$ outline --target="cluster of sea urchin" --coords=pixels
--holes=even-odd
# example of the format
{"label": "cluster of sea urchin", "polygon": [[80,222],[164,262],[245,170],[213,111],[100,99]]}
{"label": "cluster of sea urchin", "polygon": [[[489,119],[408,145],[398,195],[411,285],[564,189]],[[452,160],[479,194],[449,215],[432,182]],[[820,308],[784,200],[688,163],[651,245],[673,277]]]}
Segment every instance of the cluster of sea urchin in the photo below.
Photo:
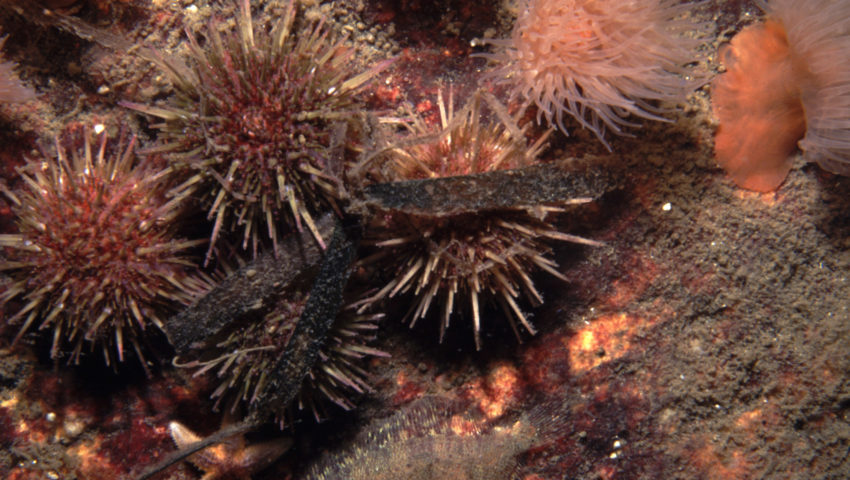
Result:
{"label": "cluster of sea urchin", "polygon": [[689,20],[685,15],[694,6],[674,0],[624,1],[620,0],[522,0],[511,39],[486,40],[498,50],[494,53],[481,55],[501,64],[487,76],[510,87],[512,99],[527,105],[536,104],[539,119],[544,117],[548,123],[567,133],[563,116],[570,115],[582,126],[591,130],[611,150],[604,137],[607,129],[619,135],[627,134],[625,128],[638,126],[629,116],[653,120],[664,120],[663,116],[670,108],[665,103],[679,103],[701,83],[691,78],[694,72],[686,66],[695,62],[698,34],[707,26]]}
{"label": "cluster of sea urchin", "polygon": [[[228,333],[225,338],[203,352],[198,359],[174,363],[187,368],[198,368],[194,375],[200,375],[213,370],[221,381],[212,394],[219,404],[222,400],[230,402],[229,410],[234,413],[240,406],[245,407],[259,398],[268,384],[270,369],[274,368],[283,350],[289,348],[292,333],[306,306],[308,295],[295,291],[280,298],[272,310],[259,321],[249,322]],[[356,363],[364,357],[382,357],[388,355],[369,346],[381,314],[357,314],[349,308],[343,310],[334,322],[319,353],[319,358],[305,379],[298,396],[298,408],[310,410],[318,421],[322,416],[320,399],[325,398],[347,411],[355,407],[346,393],[362,393],[372,390],[367,382],[368,374]],[[286,421],[288,405],[281,405],[275,414],[282,429]]]}
{"label": "cluster of sea urchin", "polygon": [[58,357],[65,342],[71,345],[70,361],[77,362],[85,346],[101,347],[107,363],[112,363],[114,353],[122,362],[127,341],[142,359],[141,344],[151,325],[162,329],[161,315],[189,302],[201,291],[201,285],[184,271],[189,262],[183,255],[187,249],[200,242],[174,239],[176,220],[180,212],[180,200],[168,197],[170,169],[157,170],[145,164],[136,164],[133,150],[135,138],[115,152],[108,152],[105,134],[101,134],[99,146],[95,152],[88,131],[82,137],[82,151],[72,148],[70,154],[56,141],[56,157],[45,153],[42,158],[31,161],[20,171],[27,188],[17,193],[4,190],[13,205],[20,233],[0,235],[0,244],[8,255],[0,261],[0,269],[11,271],[12,281],[0,297],[1,303],[20,302],[23,306],[7,321],[11,323],[23,322],[15,342],[36,323],[53,329],[52,357]]}
{"label": "cluster of sea urchin", "polygon": [[[418,319],[426,316],[436,299],[442,303],[440,334],[442,340],[457,304],[466,303],[471,313],[476,348],[481,349],[481,301],[494,300],[502,306],[516,335],[520,338],[517,320],[530,334],[536,331],[517,302],[522,292],[535,304],[542,303],[542,297],[529,276],[533,269],[540,268],[559,278],[566,280],[553,261],[546,256],[550,250],[543,239],[550,239],[595,245],[600,243],[558,231],[546,218],[564,205],[588,202],[587,198],[564,200],[562,205],[538,206],[428,216],[396,211],[382,214],[371,241],[380,250],[370,261],[386,260],[391,280],[367,301],[365,305],[406,292],[411,292],[417,297],[408,315],[412,327]],[[547,135],[541,136],[532,146],[526,143],[525,134],[494,100],[489,103],[501,121],[486,120],[482,113],[482,103],[486,97],[478,91],[458,113],[453,111],[451,98],[447,109],[441,93],[438,97],[441,125],[436,130],[418,118],[409,125],[414,139],[401,142],[404,146],[390,149],[383,157],[395,181],[473,174],[527,166],[535,162]]]}
{"label": "cluster of sea urchin", "polygon": [[303,34],[295,35],[296,4],[290,0],[282,18],[268,34],[254,31],[248,0],[241,0],[236,30],[222,35],[214,24],[208,28],[206,48],[202,48],[195,37],[190,36],[190,66],[186,66],[176,59],[163,59],[160,63],[175,85],[175,103],[161,107],[133,104],[127,106],[165,120],[157,126],[164,141],[158,149],[179,165],[187,167],[195,173],[184,183],[192,186],[204,200],[209,219],[214,220],[207,261],[223,228],[242,230],[242,247],[256,252],[265,230],[277,253],[280,224],[287,224],[301,230],[304,223],[322,244],[312,216],[318,210],[334,208],[342,192],[343,157],[335,150],[345,129],[333,127],[351,120],[356,109],[356,96],[385,64],[381,64],[356,75],[354,50],[344,45],[344,39],[336,40],[322,20],[308,26]]}

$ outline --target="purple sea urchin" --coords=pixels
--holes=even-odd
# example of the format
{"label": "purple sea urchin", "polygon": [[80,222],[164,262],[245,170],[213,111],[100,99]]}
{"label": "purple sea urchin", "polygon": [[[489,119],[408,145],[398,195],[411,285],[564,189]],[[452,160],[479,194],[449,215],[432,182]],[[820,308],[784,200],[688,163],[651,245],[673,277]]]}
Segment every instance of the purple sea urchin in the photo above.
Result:
{"label": "purple sea urchin", "polygon": [[52,357],[58,357],[65,343],[71,347],[70,361],[77,362],[85,345],[101,347],[107,363],[111,363],[115,352],[119,361],[123,360],[126,341],[142,356],[141,343],[151,324],[162,329],[161,315],[191,301],[201,286],[184,272],[190,262],[182,256],[185,250],[202,242],[174,239],[174,221],[180,210],[180,199],[167,197],[169,169],[157,170],[133,160],[134,139],[115,153],[107,153],[106,135],[102,136],[96,152],[87,131],[82,139],[83,151],[71,150],[70,155],[56,140],[57,157],[46,154],[19,170],[26,187],[20,192],[4,191],[12,202],[20,233],[0,235],[0,244],[8,256],[0,261],[0,270],[11,271],[12,281],[0,296],[3,305],[15,299],[23,305],[7,322],[24,322],[15,342],[36,323],[40,329],[51,328],[53,333]]}
{"label": "purple sea urchin", "polygon": [[[560,232],[546,219],[549,214],[560,210],[563,205],[589,202],[588,198],[566,199],[559,205],[543,205],[452,214],[419,215],[393,211],[380,216],[375,235],[371,240],[380,251],[369,261],[386,260],[391,278],[366,304],[408,292],[416,297],[408,315],[412,326],[427,315],[433,302],[441,301],[440,341],[444,335],[457,304],[466,304],[471,314],[476,348],[481,348],[480,332],[481,328],[480,301],[493,300],[502,306],[518,338],[517,320],[529,334],[536,332],[517,302],[522,293],[535,304],[542,303],[542,296],[533,284],[529,272],[538,267],[559,278],[566,280],[546,254],[550,251],[544,239],[599,245],[593,241]],[[483,94],[477,93],[457,114],[445,106],[442,96],[438,97],[442,127],[436,133],[419,119],[410,126],[416,139],[401,142],[408,146],[390,149],[385,157],[391,175],[400,180],[470,174],[526,166],[535,161],[545,137],[528,147],[522,130],[502,111],[499,122],[487,121],[482,114]],[[494,104],[493,109],[499,111],[500,107]]]}
{"label": "purple sea urchin", "polygon": [[[282,350],[288,349],[293,331],[304,310],[308,296],[297,292],[278,300],[276,306],[259,321],[251,322],[228,333],[225,338],[201,353],[201,358],[180,364],[181,367],[198,368],[194,375],[200,375],[214,370],[221,381],[211,397],[230,402],[230,412],[255,402],[267,387],[269,370],[274,368]],[[297,397],[297,408],[310,410],[317,420],[322,417],[320,399],[325,398],[347,411],[355,406],[345,393],[363,393],[370,390],[366,372],[356,363],[364,357],[381,357],[387,354],[366,345],[372,338],[381,314],[356,314],[349,308],[340,313],[329,331],[325,345],[320,349],[317,361],[306,378]],[[288,405],[280,405],[275,414],[282,428],[286,420]]]}
{"label": "purple sea urchin", "polygon": [[334,150],[340,130],[332,126],[350,121],[358,108],[354,98],[382,67],[376,67],[355,75],[354,51],[335,38],[321,19],[299,32],[295,31],[296,5],[290,0],[283,16],[269,34],[254,31],[248,0],[241,0],[236,31],[221,35],[215,25],[209,27],[204,48],[193,35],[189,37],[191,57],[188,67],[173,59],[162,59],[161,64],[177,88],[174,103],[161,107],[127,104],[133,108],[165,121],[157,126],[165,143],[157,149],[195,172],[186,182],[199,192],[214,223],[210,245],[211,253],[223,228],[242,229],[243,249],[251,246],[255,253],[264,230],[277,251],[280,223],[293,225],[300,230],[305,223],[321,243],[313,218],[314,212],[334,207],[342,192],[341,180],[343,159]]}
{"label": "purple sea urchin", "polygon": [[590,129],[610,149],[604,137],[608,129],[621,136],[626,128],[638,126],[629,116],[660,121],[669,107],[657,102],[678,103],[699,84],[687,78],[694,73],[685,66],[697,60],[695,50],[700,41],[692,36],[706,27],[683,17],[693,5],[672,0],[522,0],[511,39],[486,40],[497,48],[495,53],[482,55],[500,64],[488,77],[509,85],[512,99],[538,108],[538,116],[565,133],[564,116],[569,114],[584,127]]}

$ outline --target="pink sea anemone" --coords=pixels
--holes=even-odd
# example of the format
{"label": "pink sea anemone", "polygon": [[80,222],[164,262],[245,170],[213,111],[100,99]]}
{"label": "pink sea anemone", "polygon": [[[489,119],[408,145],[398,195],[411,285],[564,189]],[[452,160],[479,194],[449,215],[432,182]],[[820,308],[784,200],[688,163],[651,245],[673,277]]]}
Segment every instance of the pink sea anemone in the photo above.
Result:
{"label": "pink sea anemone", "polygon": [[808,158],[815,160],[826,169],[841,174],[850,174],[850,3],[842,0],[775,0],[767,6],[767,13],[784,26],[789,40],[791,60],[795,70],[794,78],[799,86],[801,98],[806,117],[806,135],[798,144]]}
{"label": "pink sea anemone", "polygon": [[791,156],[797,144],[808,159],[835,173],[850,174],[850,3],[836,0],[776,0],[767,4],[759,2],[768,15],[766,22],[748,27],[738,34],[720,53],[720,59],[727,69],[726,73],[717,77],[712,85],[712,103],[720,124],[715,141],[715,150],[718,162],[740,187],[760,191],[772,191],[783,182],[791,167]]}
{"label": "pink sea anemone", "polygon": [[[18,79],[14,71],[14,64],[10,62],[3,62],[2,54],[0,57],[0,102],[21,102],[29,100],[35,96],[31,90],[23,86]],[[0,37],[0,48],[1,50],[6,39]]]}
{"label": "pink sea anemone", "polygon": [[497,50],[484,56],[501,64],[488,75],[499,83],[507,83],[511,90],[511,99],[537,106],[538,116],[567,133],[563,116],[568,115],[593,132],[610,149],[604,137],[607,129],[624,136],[626,128],[638,126],[632,117],[659,120],[700,83],[688,65],[695,61],[700,34],[707,28],[706,24],[691,21],[687,15],[693,5],[671,0],[520,0],[520,12],[510,39],[488,40]]}

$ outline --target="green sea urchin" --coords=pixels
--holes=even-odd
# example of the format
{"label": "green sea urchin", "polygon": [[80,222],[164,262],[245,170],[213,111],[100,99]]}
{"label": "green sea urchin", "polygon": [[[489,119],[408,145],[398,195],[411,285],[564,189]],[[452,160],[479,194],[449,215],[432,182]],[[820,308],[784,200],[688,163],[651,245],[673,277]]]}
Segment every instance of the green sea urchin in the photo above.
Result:
{"label": "green sea urchin", "polygon": [[[524,138],[526,132],[516,127],[516,119],[510,118],[504,108],[482,92],[476,92],[469,103],[455,114],[453,95],[451,91],[448,104],[443,100],[442,92],[438,91],[437,105],[440,112],[440,124],[436,129],[418,116],[413,116],[410,124],[405,124],[412,136],[412,141],[404,142],[406,146],[393,148],[389,156],[391,168],[390,179],[394,181],[455,176],[518,168],[534,164],[544,145],[549,132],[538,138],[534,144],[527,145]],[[482,115],[483,102],[487,104],[499,121],[490,123]]]}
{"label": "green sea urchin", "polygon": [[171,105],[160,107],[132,104],[128,106],[165,121],[157,125],[165,142],[159,149],[180,165],[188,167],[195,172],[187,181],[202,197],[213,225],[207,261],[223,228],[242,229],[242,247],[256,249],[265,230],[277,253],[280,223],[293,225],[300,231],[304,223],[322,244],[312,216],[318,211],[334,208],[343,191],[340,181],[343,169],[341,156],[335,151],[341,130],[334,125],[351,121],[358,108],[355,98],[385,63],[356,75],[354,51],[334,36],[322,19],[296,32],[296,5],[290,0],[282,18],[268,34],[255,31],[247,0],[242,0],[236,31],[221,35],[216,25],[210,25],[204,48],[194,36],[190,36],[190,62],[188,67],[173,59],[163,59],[160,63],[177,89]]}
{"label": "green sea urchin", "polygon": [[11,271],[12,281],[0,296],[0,304],[19,301],[22,306],[7,322],[23,322],[15,342],[36,323],[40,329],[51,328],[53,332],[51,356],[58,357],[65,343],[71,347],[70,361],[77,363],[85,345],[101,347],[107,363],[112,363],[114,351],[123,362],[125,342],[129,342],[141,358],[141,343],[151,324],[162,329],[161,315],[191,301],[201,290],[201,284],[186,274],[186,267],[191,264],[183,255],[185,250],[202,242],[174,239],[174,220],[179,215],[182,197],[168,198],[170,169],[158,170],[144,164],[136,164],[133,152],[135,138],[117,152],[107,152],[106,134],[101,135],[98,149],[94,152],[90,135],[85,132],[82,151],[72,150],[70,154],[56,141],[56,157],[47,154],[19,169],[26,188],[19,192],[3,191],[13,202],[19,233],[0,235],[0,243],[8,257],[0,260],[0,270]]}
{"label": "green sea urchin", "polygon": [[[544,205],[455,213],[435,212],[432,216],[391,210],[378,217],[377,233],[370,240],[380,251],[367,262],[383,262],[391,279],[364,304],[367,305],[409,291],[415,298],[408,314],[411,326],[428,314],[433,303],[442,302],[440,333],[441,342],[457,304],[466,304],[471,314],[476,348],[481,349],[481,324],[480,301],[493,300],[502,306],[518,338],[517,320],[529,334],[536,332],[517,302],[522,292],[535,304],[542,303],[542,296],[530,279],[530,270],[540,268],[566,281],[553,261],[545,256],[550,250],[543,239],[550,239],[594,245],[599,243],[560,232],[545,218],[563,205],[589,202],[589,198],[565,199],[557,205]],[[438,96],[441,124],[436,132],[420,119],[409,125],[415,139],[401,141],[406,146],[390,149],[384,156],[388,176],[403,180],[464,175],[527,166],[535,162],[541,150],[545,135],[530,146],[526,144],[524,133],[498,104],[490,103],[499,121],[486,120],[482,112],[484,94],[478,93],[457,114]]]}
{"label": "green sea urchin", "polygon": [[[308,294],[294,292],[279,299],[273,309],[258,321],[247,322],[231,331],[213,346],[202,351],[199,358],[178,365],[189,368],[198,368],[194,375],[200,375],[212,370],[221,381],[211,396],[219,402],[227,401],[232,412],[241,406],[247,406],[259,399],[268,385],[270,370],[274,368],[282,350],[290,348],[292,333],[306,306]],[[310,410],[317,420],[322,417],[320,400],[325,398],[347,411],[355,407],[346,393],[363,393],[371,389],[367,382],[368,374],[357,364],[361,358],[387,356],[384,352],[368,347],[381,314],[357,314],[349,308],[341,312],[331,327],[325,343],[319,351],[317,362],[306,377],[296,401],[298,410]],[[288,405],[279,405],[275,414],[282,428],[287,418]]]}

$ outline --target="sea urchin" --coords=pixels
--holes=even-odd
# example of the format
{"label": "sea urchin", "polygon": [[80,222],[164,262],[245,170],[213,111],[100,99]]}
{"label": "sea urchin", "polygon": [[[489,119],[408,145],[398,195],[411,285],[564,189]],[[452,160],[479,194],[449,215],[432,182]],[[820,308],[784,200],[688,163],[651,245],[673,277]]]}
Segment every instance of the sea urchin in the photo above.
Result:
{"label": "sea urchin", "polygon": [[[411,292],[415,299],[408,315],[411,325],[428,314],[433,303],[441,302],[440,341],[444,335],[457,304],[468,306],[471,313],[476,348],[481,349],[481,301],[493,300],[502,306],[518,338],[517,320],[530,334],[536,331],[517,302],[522,293],[534,304],[542,303],[542,295],[534,286],[530,276],[532,270],[540,268],[559,278],[566,280],[553,261],[546,256],[550,250],[543,239],[549,239],[593,245],[600,243],[558,231],[546,218],[566,205],[589,202],[589,198],[566,199],[557,205],[531,205],[512,208],[444,214],[424,215],[398,211],[389,211],[380,216],[371,241],[380,251],[364,263],[380,260],[385,263],[391,279],[367,301],[365,305],[405,292]],[[423,121],[417,119],[410,127],[415,139],[402,141],[406,146],[391,149],[384,157],[396,181],[474,174],[528,166],[536,161],[546,135],[531,145],[526,145],[525,134],[494,100],[488,102],[499,121],[486,120],[481,106],[487,96],[479,92],[457,113],[446,106],[441,95],[437,98],[442,121],[437,133]]]}
{"label": "sea urchin", "polygon": [[334,128],[351,121],[357,108],[355,97],[385,64],[355,74],[354,50],[344,45],[344,40],[336,40],[322,20],[308,25],[300,32],[295,31],[296,3],[290,0],[282,18],[268,34],[255,32],[247,0],[241,0],[236,31],[221,35],[217,25],[210,25],[204,47],[190,34],[190,65],[186,66],[176,59],[162,59],[161,65],[169,75],[176,89],[175,99],[171,105],[160,107],[132,104],[126,105],[165,121],[157,125],[165,142],[159,149],[180,165],[187,166],[196,173],[185,182],[196,187],[208,210],[208,218],[214,221],[208,259],[223,228],[242,230],[242,246],[257,251],[258,242],[266,231],[277,253],[280,223],[302,228],[304,223],[322,244],[312,216],[318,211],[334,208],[341,193],[342,157],[333,151],[344,128]]}
{"label": "sea urchin", "polygon": [[78,362],[84,346],[101,347],[107,363],[111,363],[115,351],[119,362],[123,360],[125,343],[129,342],[142,359],[141,342],[150,324],[162,329],[161,315],[191,301],[200,290],[199,284],[184,272],[190,262],[183,257],[184,251],[200,242],[173,239],[175,221],[180,211],[180,200],[167,197],[170,169],[158,170],[136,163],[133,152],[134,138],[120,152],[107,153],[106,135],[102,133],[98,150],[94,152],[90,136],[87,131],[82,139],[83,151],[72,150],[70,156],[57,139],[57,157],[45,154],[40,160],[30,162],[19,171],[26,188],[18,192],[3,190],[12,202],[20,233],[0,235],[0,243],[8,257],[0,259],[0,270],[10,271],[12,280],[0,297],[2,305],[16,299],[22,306],[7,322],[23,322],[15,342],[35,324],[53,330],[52,357],[58,357],[64,344],[71,346],[70,361]]}
{"label": "sea urchin", "polygon": [[[224,400],[230,403],[228,412],[235,413],[239,407],[246,407],[259,399],[268,385],[270,369],[274,368],[283,350],[291,347],[292,334],[306,306],[308,295],[295,291],[281,297],[270,311],[257,321],[248,321],[228,333],[212,346],[201,351],[199,358],[181,363],[179,358],[174,361],[178,366],[197,369],[195,376],[214,371],[220,382],[212,394],[218,403]],[[355,406],[345,394],[370,392],[366,372],[357,364],[363,357],[384,357],[388,355],[367,345],[372,338],[381,314],[358,314],[348,308],[340,312],[330,329],[325,343],[319,351],[317,362],[309,372],[296,399],[298,410],[309,410],[318,421],[323,416],[321,400],[325,398],[347,411]],[[287,422],[289,405],[279,405],[274,413],[281,427]]]}

